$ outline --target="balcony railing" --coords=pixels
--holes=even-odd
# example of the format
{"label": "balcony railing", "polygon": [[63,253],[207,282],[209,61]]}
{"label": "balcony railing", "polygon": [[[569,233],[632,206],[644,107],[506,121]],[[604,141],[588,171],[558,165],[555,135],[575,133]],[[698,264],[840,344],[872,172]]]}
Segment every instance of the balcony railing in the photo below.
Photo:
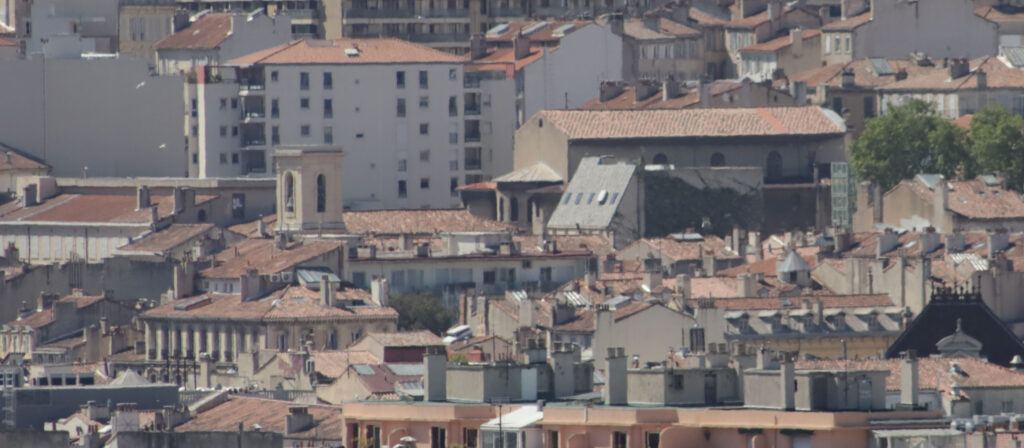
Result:
{"label": "balcony railing", "polygon": [[249,82],[245,81],[240,81],[240,91],[263,91],[265,87],[263,83],[250,81]]}
{"label": "balcony railing", "polygon": [[479,142],[480,140],[480,133],[478,132],[467,132],[464,137],[464,141],[467,142]]}
{"label": "balcony railing", "polygon": [[419,10],[403,8],[384,9],[372,8],[350,8],[343,11],[343,17],[348,18],[465,18],[469,17],[469,9],[446,9],[436,8]]}
{"label": "balcony railing", "polygon": [[262,119],[266,117],[265,111],[259,110],[251,110],[247,111],[243,111],[242,116],[243,119]]}
{"label": "balcony railing", "polygon": [[525,9],[521,8],[513,8],[507,7],[501,8],[495,7],[497,8],[490,8],[489,13],[490,17],[494,18],[501,17],[518,17],[527,15]]}
{"label": "balcony railing", "polygon": [[242,140],[242,148],[257,147],[261,147],[266,145],[266,139],[262,137],[257,138],[247,138]]}
{"label": "balcony railing", "polygon": [[478,115],[481,113],[481,109],[480,104],[466,104],[464,111],[464,115],[470,116],[473,115]]}
{"label": "balcony railing", "polygon": [[482,165],[481,159],[465,159],[464,166],[466,170],[477,170],[481,169]]}

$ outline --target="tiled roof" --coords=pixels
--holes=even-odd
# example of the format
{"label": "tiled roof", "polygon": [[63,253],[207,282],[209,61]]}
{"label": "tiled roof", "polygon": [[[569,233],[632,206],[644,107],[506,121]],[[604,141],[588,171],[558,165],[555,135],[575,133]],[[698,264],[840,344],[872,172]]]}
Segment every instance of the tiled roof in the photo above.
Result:
{"label": "tiled roof", "polygon": [[[514,21],[507,23],[507,28],[502,34],[486,34],[486,40],[493,42],[504,42],[511,43],[518,32],[525,29],[532,31],[527,36],[532,44],[552,45],[558,43],[563,36],[554,32],[558,30],[567,35],[593,23],[588,20],[553,20],[545,22],[525,21]],[[564,32],[567,30],[566,26],[571,24],[568,34]]]}
{"label": "tiled roof", "polygon": [[201,276],[207,278],[237,278],[244,274],[251,269],[257,270],[259,274],[264,275],[277,273],[291,269],[302,263],[324,255],[332,251],[339,251],[343,244],[339,242],[321,240],[309,242],[308,244],[292,243],[283,250],[276,248],[275,241],[268,239],[246,239],[232,244],[222,251],[209,257],[214,262],[213,266],[200,272]]}
{"label": "tiled roof", "polygon": [[258,235],[258,221],[261,220],[264,222],[267,232],[272,232],[276,222],[277,218],[275,214],[264,216],[256,220],[245,223],[230,226],[227,230],[243,236],[247,238],[255,238],[266,237],[270,235]]}
{"label": "tiled roof", "polygon": [[212,229],[215,225],[208,223],[200,224],[174,224],[164,229],[147,235],[119,249],[123,251],[150,252],[164,252],[178,247],[204,234]]}
{"label": "tiled roof", "polygon": [[575,318],[569,321],[552,328],[552,331],[559,332],[592,332],[596,330],[595,317],[593,310],[578,311]]}
{"label": "tiled roof", "polygon": [[398,316],[392,308],[379,308],[370,306],[346,308],[324,306],[320,301],[320,293],[301,286],[290,286],[271,293],[256,300],[242,301],[239,294],[205,293],[194,297],[176,300],[147,311],[142,315],[148,318],[194,318],[243,319],[268,319],[323,318],[327,319],[357,316]]}
{"label": "tiled roof", "polygon": [[[13,201],[0,206],[0,222],[31,222],[36,221],[69,222],[121,223],[149,223],[151,216],[149,210],[136,210],[137,200],[135,195],[66,194],[59,194],[31,207],[23,207],[20,201]],[[165,218],[173,214],[173,197],[168,195],[159,196],[153,195],[151,199],[152,204],[156,205],[159,218]],[[202,204],[214,199],[216,195],[196,195],[195,204]]]}
{"label": "tiled roof", "polygon": [[455,190],[462,191],[488,191],[497,189],[497,182],[479,182],[460,186]]}
{"label": "tiled roof", "polygon": [[695,21],[700,25],[705,26],[712,26],[725,25],[727,21],[714,16],[700,10],[692,6],[689,9],[689,18]]}
{"label": "tiled roof", "polygon": [[734,29],[753,28],[770,20],[769,12],[767,9],[758,13],[736,20],[730,21],[726,26],[727,28]]}
{"label": "tiled roof", "polygon": [[699,31],[668,19],[664,18],[658,18],[658,30],[647,27],[643,19],[637,18],[631,18],[623,22],[623,31],[624,34],[637,40],[658,40],[673,39],[677,37],[694,37],[702,35]]}
{"label": "tiled roof", "polygon": [[505,224],[472,215],[465,209],[437,210],[388,210],[366,211],[349,211],[343,213],[343,218],[347,231],[354,234],[365,234],[374,233],[378,235],[394,235],[406,233],[413,234],[433,234],[439,232],[500,231],[508,231],[511,227]]}
{"label": "tiled roof", "polygon": [[232,34],[232,19],[231,14],[211,13],[200,17],[188,27],[164,38],[155,44],[156,50],[173,49],[215,49]]}
{"label": "tiled roof", "polygon": [[635,241],[619,252],[625,251],[638,246],[644,246],[652,255],[667,258],[673,261],[694,260],[702,259],[698,249],[703,248],[705,254],[713,254],[718,258],[739,258],[739,256],[727,248],[724,240],[714,235],[704,236],[703,241],[680,241],[673,238],[664,237],[660,238],[645,238]]}
{"label": "tiled roof", "polygon": [[[7,323],[8,325],[25,326],[38,329],[55,322],[55,316],[53,306],[52,306],[41,311],[37,311],[29,315]],[[75,289],[71,294],[58,300],[58,302],[75,302],[78,309],[83,309],[91,306],[103,300],[105,296],[91,296],[87,295],[80,289]]]}
{"label": "tiled roof", "polygon": [[[19,152],[0,144],[0,172],[12,170],[47,170],[50,168],[45,164],[32,159],[24,155]],[[0,46],[3,46],[1,42]]]}
{"label": "tiled roof", "polygon": [[974,114],[965,114],[950,121],[954,124],[966,130],[970,131],[970,124]]}
{"label": "tiled roof", "polygon": [[979,16],[1000,24],[1016,25],[1024,22],[1024,9],[1017,5],[1007,4],[1005,5],[995,5],[982,7],[975,9],[975,14]]}
{"label": "tiled roof", "polygon": [[[951,211],[967,218],[981,219],[1024,218],[1024,201],[1018,193],[1005,189],[998,185],[993,186],[987,185],[980,178],[963,181],[952,181],[948,182],[952,187],[948,192],[948,206]],[[917,179],[902,182],[885,194],[887,195],[899,188],[908,188],[912,191],[923,201],[930,204],[934,203],[934,191]]]}
{"label": "tiled roof", "polygon": [[347,370],[350,365],[359,364],[377,364],[381,361],[369,351],[353,350],[331,351],[313,351],[311,357],[314,361],[317,372],[327,377],[336,378],[340,376]]}
{"label": "tiled roof", "polygon": [[752,310],[796,309],[818,301],[822,302],[823,308],[879,307],[888,307],[893,305],[892,299],[887,294],[879,294],[875,295],[836,295],[814,296],[801,296],[781,298],[777,297],[757,298],[716,298],[713,302],[716,308],[720,308],[731,311]]}
{"label": "tiled roof", "polygon": [[[439,63],[460,64],[465,62],[465,58],[417,44],[393,38],[345,38],[331,41],[311,40],[299,40],[257,52],[229,61],[230,65],[276,64],[381,64],[404,63]],[[356,50],[359,55],[352,55],[352,50]]]}
{"label": "tiled roof", "polygon": [[[641,301],[635,301],[626,305],[619,307],[614,310],[614,320],[618,321],[622,320],[656,306],[657,304],[653,302]],[[664,312],[673,312],[667,309],[666,308]]]}
{"label": "tiled roof", "polygon": [[[918,363],[919,388],[923,390],[937,390],[949,394],[954,382],[961,388],[998,388],[1013,387],[1018,388],[1024,386],[1024,373],[975,358],[919,358]],[[902,364],[900,359],[883,359],[881,360],[828,360],[796,361],[795,368],[805,370],[885,370],[891,372],[886,380],[886,391],[901,391]],[[954,363],[963,374],[953,374],[953,364]]]}
{"label": "tiled roof", "polygon": [[[520,58],[515,57],[514,48],[499,48],[489,49],[487,54],[482,57],[467,61],[466,71],[482,71],[503,70],[507,67],[512,66],[515,70],[519,70],[538,60],[545,54],[545,48],[541,46],[531,46],[529,54]],[[556,51],[557,49],[547,49],[546,51]]]}
{"label": "tiled roof", "polygon": [[[792,36],[787,34],[772,40],[756,44],[741,48],[739,51],[761,51],[774,52],[789,47],[792,43]],[[816,29],[802,30],[802,38],[806,40],[809,39],[816,38],[821,35],[821,31]]]}
{"label": "tiled roof", "polygon": [[527,167],[519,169],[493,179],[495,183],[510,182],[563,182],[562,176],[543,162],[538,162]]}
{"label": "tiled roof", "polygon": [[[879,87],[898,82],[896,72],[905,72],[908,78],[932,72],[936,64],[941,64],[941,60],[927,59],[925,63],[920,64],[908,59],[865,58],[852,61],[842,64],[831,64],[815,69],[790,75],[789,82],[804,81],[810,89],[820,85],[828,85],[832,87],[842,87],[842,71],[850,71],[854,72],[854,85],[861,88],[868,87]],[[879,73],[879,66],[888,70],[884,73]]]}
{"label": "tiled roof", "polygon": [[940,63],[919,74],[909,76],[905,79],[883,86],[879,90],[888,91],[911,90],[947,90],[978,89],[977,74],[979,69],[986,73],[986,89],[1002,88],[1021,89],[1024,84],[1024,71],[1009,66],[993,55],[973,60],[969,62],[970,72],[955,79],[951,79],[949,70]]}
{"label": "tiled roof", "polygon": [[442,339],[431,332],[426,330],[418,331],[396,332],[390,333],[367,333],[364,337],[375,340],[383,346],[388,347],[412,347],[441,346],[445,345]]}
{"label": "tiled roof", "polygon": [[[777,271],[778,261],[773,254],[766,254],[765,259],[751,263],[745,264],[722,270],[716,272],[716,276],[734,277],[742,273],[761,274],[768,276],[777,276]],[[816,257],[803,255],[802,258],[813,268],[816,264]]]}
{"label": "tiled roof", "polygon": [[344,428],[344,421],[341,408],[321,405],[308,405],[308,412],[313,416],[314,424],[308,430],[286,435],[286,421],[290,406],[294,406],[294,402],[251,397],[231,396],[226,401],[200,413],[174,429],[175,432],[237,432],[239,422],[249,431],[255,424],[265,432],[279,433],[293,439],[308,439],[341,441]]}
{"label": "tiled roof", "polygon": [[814,106],[799,107],[687,109],[679,110],[545,110],[538,113],[540,117],[559,129],[571,139],[673,138],[704,137],[776,136],[844,134],[847,130],[841,119],[833,112]]}
{"label": "tiled roof", "polygon": [[[624,85],[621,94],[602,102],[599,95],[579,108],[582,109],[598,110],[603,109],[611,110],[628,109],[681,109],[699,104],[701,100],[699,89],[688,90],[681,87],[681,95],[665,100],[661,88],[647,98],[637,101],[634,86]],[[713,97],[741,88],[742,82],[723,80],[716,80],[711,83],[711,92]]]}
{"label": "tiled roof", "polygon": [[822,31],[849,31],[861,26],[871,21],[873,16],[871,11],[867,11],[859,15],[842,20],[835,21],[823,26]]}

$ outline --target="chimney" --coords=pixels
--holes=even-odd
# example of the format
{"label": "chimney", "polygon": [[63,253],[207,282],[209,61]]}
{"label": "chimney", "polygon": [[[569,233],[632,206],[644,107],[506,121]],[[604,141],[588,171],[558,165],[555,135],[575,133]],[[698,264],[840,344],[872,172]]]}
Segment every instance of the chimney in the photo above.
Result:
{"label": "chimney", "polygon": [[877,236],[876,257],[881,258],[885,254],[896,248],[898,244],[898,235],[890,228],[886,228],[882,233]]}
{"label": "chimney", "polygon": [[23,207],[30,207],[38,204],[38,199],[37,195],[38,185],[36,184],[30,184],[23,187],[22,192],[22,203]]}
{"label": "chimney", "polygon": [[789,31],[791,42],[791,54],[797,57],[801,56],[803,48],[803,37],[801,28],[796,28]]}
{"label": "chimney", "polygon": [[805,81],[792,81],[789,86],[790,94],[794,100],[794,105],[805,105],[807,102],[807,86]]}
{"label": "chimney", "polygon": [[763,250],[760,232],[751,232],[748,234],[748,238],[753,249],[754,255],[755,260],[761,260],[763,257]]}
{"label": "chimney", "polygon": [[140,185],[137,189],[137,206],[136,210],[142,210],[150,207],[151,203],[150,196],[150,192],[148,186],[144,185]]}
{"label": "chimney", "polygon": [[471,36],[470,43],[470,48],[471,58],[474,60],[482,58],[486,56],[488,48],[486,38],[483,33],[475,33]]}
{"label": "chimney", "polygon": [[948,69],[949,73],[950,79],[956,79],[969,73],[969,60],[962,58],[955,58],[950,61]]}
{"label": "chimney", "polygon": [[741,273],[737,275],[737,297],[756,297],[756,291],[757,279],[753,274],[747,273]]}
{"label": "chimney", "polygon": [[443,402],[447,401],[446,379],[447,375],[447,365],[448,361],[445,347],[429,346],[424,355],[424,372],[422,380],[424,387],[424,400],[431,402]]}
{"label": "chimney", "polygon": [[179,213],[185,211],[185,196],[184,187],[175,187],[173,191],[173,203],[174,213]]}
{"label": "chimney", "polygon": [[821,325],[824,321],[823,306],[823,302],[820,300],[816,300],[811,303],[812,318],[812,322],[816,325]]}
{"label": "chimney", "polygon": [[574,376],[575,364],[575,345],[570,343],[555,343],[552,347],[552,351],[550,357],[553,379],[553,388],[554,398],[561,398],[575,394]]}
{"label": "chimney", "polygon": [[20,256],[19,249],[15,245],[13,241],[9,241],[8,245],[4,250],[4,257],[6,261],[9,265],[16,265],[20,260]]}
{"label": "chimney", "polygon": [[114,434],[121,432],[135,432],[140,430],[140,418],[136,403],[117,403],[116,412],[112,419],[112,429]]}
{"label": "chimney", "polygon": [[716,274],[716,258],[714,254],[705,254],[701,254],[702,269],[706,277],[714,277]]}
{"label": "chimney", "polygon": [[670,76],[669,78],[665,80],[662,84],[662,101],[667,101],[671,99],[679,97],[681,94],[681,83]]}
{"label": "chimney", "polygon": [[705,108],[710,108],[712,100],[712,83],[708,82],[700,81],[698,85],[699,95],[700,107]]}
{"label": "chimney", "polygon": [[606,363],[605,405],[614,406],[623,406],[628,404],[628,382],[627,361],[623,347],[610,347],[607,351]]}
{"label": "chimney", "polygon": [[50,308],[54,302],[56,302],[60,297],[56,294],[41,292],[37,299],[37,312],[43,311]]}
{"label": "chimney", "polygon": [[672,21],[679,23],[685,24],[689,22],[689,12],[690,8],[688,2],[684,0],[677,0],[670,4]]}
{"label": "chimney", "polygon": [[624,90],[624,86],[622,82],[614,81],[602,81],[600,84],[599,98],[601,102],[606,102],[622,94]]}
{"label": "chimney", "polygon": [[[772,0],[768,0],[767,10],[768,10],[769,19],[773,25],[778,23],[781,18],[783,7],[783,3],[780,1]],[[774,25],[772,30],[776,29]]]}
{"label": "chimney", "polygon": [[516,33],[513,39],[513,51],[515,60],[519,60],[529,56],[531,52],[530,47],[530,41],[528,36],[523,35],[521,31]]}
{"label": "chimney", "polygon": [[676,287],[676,292],[684,301],[692,298],[692,292],[691,279],[690,275],[686,274],[680,274],[675,277]]}
{"label": "chimney", "polygon": [[918,405],[919,383],[918,361],[915,350],[907,350],[903,355],[901,359],[901,374],[900,405],[913,407]]}
{"label": "chimney", "polygon": [[527,297],[519,301],[518,314],[518,323],[520,327],[525,327],[532,328],[535,322],[534,321],[535,317],[533,300]]}
{"label": "chimney", "polygon": [[312,427],[314,423],[313,415],[308,412],[308,407],[304,405],[288,405],[288,414],[286,417],[286,435],[294,434],[300,432],[306,431]]}
{"label": "chimney", "polygon": [[401,233],[398,238],[398,249],[401,251],[407,251],[411,250],[412,242],[412,236],[406,233]]}
{"label": "chimney", "polygon": [[635,103],[649,99],[657,93],[659,86],[655,81],[647,80],[639,80],[634,85],[634,93]]}
{"label": "chimney", "polygon": [[795,370],[793,362],[788,356],[784,356],[780,363],[781,397],[781,408],[784,410],[795,410]]}
{"label": "chimney", "polygon": [[947,253],[955,253],[964,251],[965,247],[965,237],[963,234],[956,232],[945,235],[945,248]]}
{"label": "chimney", "polygon": [[325,306],[329,307],[333,307],[332,299],[334,295],[333,292],[333,288],[329,280],[329,276],[325,274],[321,276],[319,289],[320,288],[321,301]]}
{"label": "chimney", "polygon": [[927,227],[923,233],[919,236],[921,247],[921,254],[924,255],[931,253],[939,247],[941,243],[941,236],[936,232],[934,227]]}
{"label": "chimney", "polygon": [[934,189],[934,207],[932,225],[940,225],[944,222],[948,212],[948,188],[946,180],[944,178],[940,178],[935,184]]}
{"label": "chimney", "polygon": [[979,68],[975,73],[976,80],[976,84],[978,89],[987,89],[987,73]]}
{"label": "chimney", "polygon": [[245,273],[239,278],[240,284],[239,294],[242,301],[245,301],[262,296],[263,291],[260,285],[260,278],[257,269],[247,269]]}
{"label": "chimney", "polygon": [[267,235],[266,224],[261,215],[257,221],[257,231],[258,237],[264,237]]}
{"label": "chimney", "polygon": [[661,286],[662,282],[662,275],[660,271],[645,271],[642,277],[643,285],[649,290],[647,291],[652,291],[657,288]]}
{"label": "chimney", "polygon": [[1006,250],[1009,245],[1009,241],[1008,234],[1004,231],[996,231],[989,234],[987,243],[988,259],[993,260],[996,254]]}
{"label": "chimney", "polygon": [[843,70],[841,76],[841,88],[852,88],[856,86],[855,78],[855,74],[852,69],[847,70]]}
{"label": "chimney", "polygon": [[642,19],[644,27],[648,29],[656,32],[660,32],[660,17],[655,14],[645,14]]}
{"label": "chimney", "polygon": [[389,300],[389,282],[387,278],[374,276],[371,282],[371,300],[382,307],[387,307]]}
{"label": "chimney", "polygon": [[275,236],[275,245],[276,249],[281,250],[286,250],[288,243],[288,238],[285,232],[278,232]]}

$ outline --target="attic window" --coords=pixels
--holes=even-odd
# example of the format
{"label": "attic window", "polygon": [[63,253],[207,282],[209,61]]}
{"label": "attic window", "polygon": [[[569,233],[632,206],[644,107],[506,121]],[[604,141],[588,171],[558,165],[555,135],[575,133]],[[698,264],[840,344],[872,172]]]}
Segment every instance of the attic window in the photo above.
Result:
{"label": "attic window", "polygon": [[538,119],[538,127],[542,128],[544,124],[543,119]]}

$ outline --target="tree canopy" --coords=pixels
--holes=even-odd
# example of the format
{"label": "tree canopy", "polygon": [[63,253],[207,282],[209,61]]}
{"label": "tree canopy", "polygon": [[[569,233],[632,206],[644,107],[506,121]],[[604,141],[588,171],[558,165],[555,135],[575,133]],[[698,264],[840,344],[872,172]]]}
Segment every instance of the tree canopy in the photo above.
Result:
{"label": "tree canopy", "polygon": [[397,295],[390,298],[389,305],[399,313],[398,329],[403,331],[418,330],[428,330],[436,334],[444,334],[458,319],[457,310],[445,308],[439,297],[425,295]]}
{"label": "tree canopy", "polygon": [[998,104],[993,104],[984,108],[972,117],[970,124],[970,152],[980,169],[989,172],[999,172],[1011,188],[1021,192],[1024,185],[1024,118],[1012,114]]}
{"label": "tree canopy", "polygon": [[864,132],[851,145],[851,166],[862,178],[876,182],[884,189],[889,189],[903,179],[910,178],[919,173],[940,173],[948,178],[961,177],[974,177],[975,163],[968,148],[967,132],[937,114],[929,103],[915,99],[905,104],[890,107],[886,114],[868,120]]}

